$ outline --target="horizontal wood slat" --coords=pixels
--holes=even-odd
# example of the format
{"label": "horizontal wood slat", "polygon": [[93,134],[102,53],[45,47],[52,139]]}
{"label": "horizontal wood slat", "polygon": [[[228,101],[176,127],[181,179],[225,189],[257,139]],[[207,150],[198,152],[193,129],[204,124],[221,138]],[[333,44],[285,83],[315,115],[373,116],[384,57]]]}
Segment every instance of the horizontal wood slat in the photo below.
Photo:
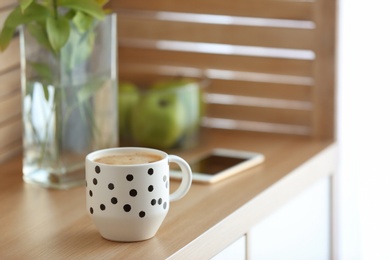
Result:
{"label": "horizontal wood slat", "polygon": [[255,121],[260,122],[278,123],[285,124],[303,125],[308,126],[310,125],[310,111],[291,110],[283,109],[279,109],[256,107],[243,106],[231,105],[227,105],[211,104],[207,110],[207,117],[223,118],[227,118],[235,120]]}
{"label": "horizontal wood slat", "polygon": [[21,140],[22,136],[22,120],[20,116],[16,116],[11,119],[1,124],[0,125],[0,140],[1,140],[0,144],[0,148],[6,147],[8,145],[18,140]]}
{"label": "horizontal wood slat", "polygon": [[233,95],[243,95],[257,97],[272,98],[290,100],[311,101],[311,95],[312,87],[307,85],[300,85],[265,82],[261,82],[238,80],[232,80],[213,78],[207,78],[206,73],[203,78],[201,72],[187,75],[186,73],[179,70],[170,74],[158,72],[159,71],[147,71],[135,70],[129,67],[131,66],[122,66],[119,71],[119,78],[123,81],[128,81],[140,86],[147,86],[153,82],[172,79],[174,76],[190,78],[194,80],[201,81],[205,80],[208,81],[206,91],[212,93],[217,93]]}
{"label": "horizontal wood slat", "polygon": [[21,153],[23,148],[22,140],[20,139],[11,143],[4,147],[0,147],[0,163],[3,162],[17,154]]}
{"label": "horizontal wood slat", "polygon": [[19,48],[20,50],[19,43],[19,38],[14,38],[16,39],[13,39],[8,47],[4,52],[0,52],[0,74],[4,73],[4,71],[6,71],[17,68],[20,63],[20,55]]}
{"label": "horizontal wood slat", "polygon": [[272,83],[256,82],[237,81],[231,80],[211,80],[211,84],[207,89],[208,92],[214,93],[218,93],[234,95],[244,95],[252,97],[259,97],[281,99],[290,100],[311,101],[311,95],[312,87],[308,86],[300,85],[293,85]]}
{"label": "horizontal wood slat", "polygon": [[13,94],[5,96],[2,98],[0,98],[0,124],[11,118],[21,114],[21,97],[20,92],[14,92]]}
{"label": "horizontal wood slat", "polygon": [[313,49],[313,45],[314,29],[281,28],[258,26],[251,26],[228,24],[217,24],[197,23],[174,21],[166,21],[155,19],[141,18],[127,14],[120,13],[118,17],[118,34],[121,39],[128,38],[137,38],[153,40],[170,40],[179,41],[202,42],[220,43],[238,45],[261,46],[277,48]]}
{"label": "horizontal wood slat", "polygon": [[132,81],[146,85],[160,77],[166,78],[181,77],[194,78],[231,81],[250,82],[260,84],[264,83],[283,84],[294,85],[313,86],[314,81],[311,77],[301,76],[295,76],[272,74],[251,72],[224,70],[205,68],[199,68],[179,66],[173,66],[153,64],[129,63],[128,62],[122,64],[119,68],[119,74],[120,78]]}
{"label": "horizontal wood slat", "polygon": [[[0,9],[0,30],[2,28],[5,21],[8,15],[11,11],[11,9],[10,8],[6,8],[4,9]],[[0,8],[1,8],[1,2],[0,4]]]}
{"label": "horizontal wood slat", "polygon": [[187,12],[192,13],[222,14],[225,15],[244,16],[261,17],[285,19],[310,20],[312,19],[312,13],[313,3],[308,1],[295,1],[251,0],[230,1],[216,0],[198,0],[194,1],[190,0],[171,0],[157,1],[153,0],[133,1],[125,1],[113,0],[111,5],[114,10],[135,9],[161,11]]}
{"label": "horizontal wood slat", "polygon": [[17,2],[17,0],[1,0],[0,3],[0,9],[15,5]]}
{"label": "horizontal wood slat", "polygon": [[298,125],[285,124],[275,123],[259,122],[239,120],[235,120],[223,118],[214,118],[204,117],[202,121],[202,126],[209,128],[214,128],[225,129],[238,130],[260,132],[266,132],[271,133],[299,135],[307,136],[312,134],[312,130],[311,127],[304,126]]}
{"label": "horizontal wood slat", "polygon": [[7,73],[0,74],[0,99],[12,93],[13,92],[19,92],[21,88],[20,69],[14,69],[10,71],[5,72]]}
{"label": "horizontal wood slat", "polygon": [[118,50],[118,54],[121,59],[125,60],[129,63],[136,64],[154,64],[178,66],[185,66],[201,68],[209,68],[227,70],[231,70],[277,74],[301,76],[311,76],[312,72],[312,61],[308,60],[298,60],[275,58],[266,58],[250,56],[234,55],[220,55],[204,53],[186,52],[168,51],[151,49],[127,48],[122,45]]}

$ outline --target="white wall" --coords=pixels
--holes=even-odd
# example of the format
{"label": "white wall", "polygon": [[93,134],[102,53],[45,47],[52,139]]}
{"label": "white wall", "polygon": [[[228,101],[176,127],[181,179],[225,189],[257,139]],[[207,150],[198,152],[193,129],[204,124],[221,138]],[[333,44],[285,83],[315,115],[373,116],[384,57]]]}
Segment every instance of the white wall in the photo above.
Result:
{"label": "white wall", "polygon": [[390,0],[339,0],[339,27],[338,114],[338,136],[340,147],[340,163],[341,193],[340,209],[341,215],[340,260],[361,259],[366,260],[390,259]]}

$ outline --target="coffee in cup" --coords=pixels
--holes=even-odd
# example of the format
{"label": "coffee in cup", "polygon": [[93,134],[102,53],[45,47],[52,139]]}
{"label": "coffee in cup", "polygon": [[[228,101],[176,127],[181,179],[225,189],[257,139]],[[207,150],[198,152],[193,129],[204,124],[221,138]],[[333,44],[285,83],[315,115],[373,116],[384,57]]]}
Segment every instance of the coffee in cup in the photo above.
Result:
{"label": "coffee in cup", "polygon": [[139,164],[143,164],[155,162],[160,160],[163,158],[160,156],[155,154],[142,152],[128,152],[130,153],[108,155],[98,158],[93,161],[100,163],[114,165],[124,165]]}

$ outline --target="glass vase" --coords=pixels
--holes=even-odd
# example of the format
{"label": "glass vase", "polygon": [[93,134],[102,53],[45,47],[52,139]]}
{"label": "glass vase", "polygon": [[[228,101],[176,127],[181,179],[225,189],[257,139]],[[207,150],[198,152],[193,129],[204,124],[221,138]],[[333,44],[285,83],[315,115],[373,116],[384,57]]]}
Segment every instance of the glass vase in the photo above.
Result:
{"label": "glass vase", "polygon": [[71,24],[71,31],[69,39],[65,46],[57,53],[53,51],[35,37],[32,31],[27,28],[23,28],[20,35],[23,121],[23,178],[26,182],[39,184],[45,187],[64,189],[85,183],[84,162],[86,154],[94,150],[117,146],[118,142],[117,109],[117,54],[116,31],[116,14],[109,14],[104,20],[94,22],[88,30],[81,31],[75,26]]}

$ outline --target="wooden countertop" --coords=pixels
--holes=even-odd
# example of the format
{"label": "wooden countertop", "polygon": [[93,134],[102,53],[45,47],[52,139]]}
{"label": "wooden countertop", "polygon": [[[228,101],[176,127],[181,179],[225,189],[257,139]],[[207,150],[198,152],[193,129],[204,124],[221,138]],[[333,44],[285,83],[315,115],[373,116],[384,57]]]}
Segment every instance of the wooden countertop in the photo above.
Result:
{"label": "wooden countertop", "polygon": [[[240,132],[225,130],[210,130],[207,138],[203,138],[200,145],[195,149],[177,153],[185,158],[189,159],[214,147],[238,149],[265,153],[266,159],[264,163],[221,182],[210,185],[194,183],[189,192],[182,200],[172,203],[168,214],[156,236],[148,241],[132,243],[121,243],[108,241],[100,237],[85,209],[85,187],[79,187],[68,190],[54,190],[46,189],[22,182],[22,159],[19,157],[0,165],[0,258],[4,257],[38,259],[80,258],[103,259],[118,258],[141,259],[165,259],[170,257],[180,259],[199,259],[210,258],[244,234],[256,223],[271,213],[284,202],[320,178],[331,174],[334,169],[336,148],[333,141],[313,140],[306,137],[295,137],[278,135]],[[171,186],[174,190],[177,186],[177,182],[173,181]]]}

